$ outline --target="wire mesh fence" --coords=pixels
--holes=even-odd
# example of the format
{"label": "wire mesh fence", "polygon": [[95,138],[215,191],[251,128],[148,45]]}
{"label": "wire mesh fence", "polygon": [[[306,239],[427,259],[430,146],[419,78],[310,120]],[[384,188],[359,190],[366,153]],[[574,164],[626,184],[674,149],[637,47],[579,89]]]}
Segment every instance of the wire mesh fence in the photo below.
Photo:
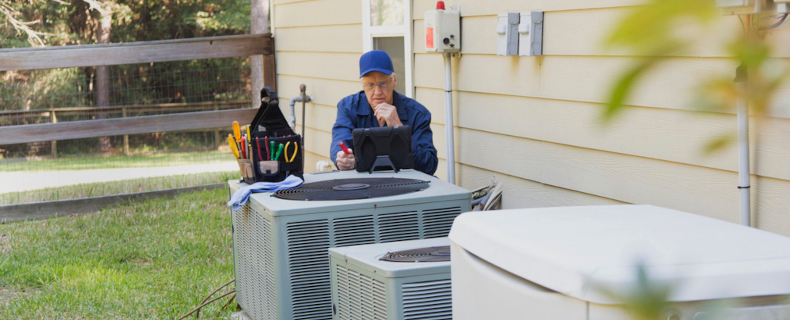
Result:
{"label": "wire mesh fence", "polygon": [[[222,182],[237,175],[238,167],[224,140],[230,132],[230,123],[217,123],[216,128],[174,131],[162,127],[162,132],[127,135],[110,135],[88,138],[63,140],[54,135],[50,141],[0,145],[0,205],[58,200],[183,187]],[[61,69],[0,72],[0,127],[58,123],[236,109],[251,107],[251,88],[249,58],[230,58],[148,64],[108,66],[109,76],[103,85],[97,85],[96,68],[67,68]]]}

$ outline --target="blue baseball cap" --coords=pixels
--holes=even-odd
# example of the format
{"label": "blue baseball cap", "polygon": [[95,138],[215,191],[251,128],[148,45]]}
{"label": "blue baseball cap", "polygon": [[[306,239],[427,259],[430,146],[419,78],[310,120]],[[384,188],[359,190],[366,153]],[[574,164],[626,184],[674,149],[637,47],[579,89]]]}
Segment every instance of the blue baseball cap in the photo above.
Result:
{"label": "blue baseball cap", "polygon": [[377,50],[373,50],[367,52],[362,55],[359,61],[360,69],[360,79],[369,72],[376,71],[381,72],[388,75],[392,74],[394,70],[392,62],[389,56],[385,51]]}

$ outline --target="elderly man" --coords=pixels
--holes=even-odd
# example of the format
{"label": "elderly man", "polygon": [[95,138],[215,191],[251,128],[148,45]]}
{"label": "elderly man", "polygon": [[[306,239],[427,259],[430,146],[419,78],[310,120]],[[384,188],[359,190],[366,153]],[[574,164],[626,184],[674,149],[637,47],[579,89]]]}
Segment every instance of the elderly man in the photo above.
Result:
{"label": "elderly man", "polygon": [[409,125],[412,129],[412,151],[414,155],[414,168],[432,176],[436,170],[438,162],[437,153],[432,140],[432,132],[430,126],[431,114],[425,107],[416,101],[394,91],[397,81],[392,62],[386,52],[378,50],[373,50],[362,55],[359,62],[360,66],[360,77],[363,90],[342,99],[337,106],[337,118],[332,130],[332,144],[330,150],[330,156],[340,170],[350,170],[355,168],[355,161],[353,153],[346,155],[337,144],[342,141],[347,144],[352,140],[352,130],[356,128]]}

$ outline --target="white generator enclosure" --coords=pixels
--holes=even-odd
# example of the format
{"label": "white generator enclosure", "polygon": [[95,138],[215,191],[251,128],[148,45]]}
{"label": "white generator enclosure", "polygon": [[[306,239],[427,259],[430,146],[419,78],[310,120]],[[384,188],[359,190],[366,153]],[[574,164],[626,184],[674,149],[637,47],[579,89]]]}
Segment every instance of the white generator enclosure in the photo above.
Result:
{"label": "white generator enclosure", "polygon": [[[651,283],[671,286],[670,296],[671,306],[659,319],[692,320],[714,319],[721,320],[750,319],[771,320],[790,319],[790,242],[790,238],[716,219],[648,205],[618,205],[504,210],[493,213],[466,212],[457,218],[449,237],[451,241],[454,319],[497,319],[632,320],[617,299],[603,293],[601,287],[625,297],[637,287],[637,265],[641,265]],[[722,313],[714,315],[711,309]]]}
{"label": "white generator enclosure", "polygon": [[[305,184],[338,179],[379,178],[401,178],[428,181],[428,187],[421,191],[398,195],[356,200],[303,201],[280,199],[269,193],[252,194],[246,206],[232,214],[234,260],[237,301],[254,320],[329,319],[333,318],[328,249],[334,247],[429,238],[446,237],[456,216],[470,209],[470,191],[414,170],[402,170],[398,173],[390,172],[360,173],[351,171],[305,174]],[[244,185],[233,181],[228,183],[232,192]]]}
{"label": "white generator enclosure", "polygon": [[331,266],[334,320],[368,319],[397,320],[417,319],[452,320],[452,303],[450,261],[428,262],[393,262],[380,260],[386,253],[428,247],[449,246],[449,240],[445,238],[430,239],[365,245],[329,249]]}

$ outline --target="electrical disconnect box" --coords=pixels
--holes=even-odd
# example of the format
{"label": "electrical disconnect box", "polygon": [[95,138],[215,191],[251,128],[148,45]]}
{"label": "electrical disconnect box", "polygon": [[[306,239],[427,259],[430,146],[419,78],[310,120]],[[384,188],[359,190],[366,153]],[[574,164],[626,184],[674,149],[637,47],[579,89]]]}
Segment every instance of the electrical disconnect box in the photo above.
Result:
{"label": "electrical disconnect box", "polygon": [[788,13],[790,13],[790,0],[774,0],[774,5],[775,3],[777,13],[783,14]]}
{"label": "electrical disconnect box", "polygon": [[716,6],[722,8],[724,15],[733,15],[750,14],[759,13],[765,6],[764,0],[716,0]]}
{"label": "electrical disconnect box", "polygon": [[425,47],[426,52],[460,52],[461,48],[460,23],[460,13],[458,8],[445,9],[444,1],[438,1],[436,10],[430,10],[425,12],[424,18],[426,42]]}
{"label": "electrical disconnect box", "polygon": [[498,36],[497,51],[497,55],[518,55],[519,45],[518,27],[519,23],[519,13],[499,13],[496,29]]}
{"label": "electrical disconnect box", "polygon": [[537,11],[532,11],[528,12],[520,12],[520,21],[518,26],[519,40],[518,39],[519,47],[518,51],[520,56],[535,56],[542,55],[542,44],[543,22],[543,12]]}

